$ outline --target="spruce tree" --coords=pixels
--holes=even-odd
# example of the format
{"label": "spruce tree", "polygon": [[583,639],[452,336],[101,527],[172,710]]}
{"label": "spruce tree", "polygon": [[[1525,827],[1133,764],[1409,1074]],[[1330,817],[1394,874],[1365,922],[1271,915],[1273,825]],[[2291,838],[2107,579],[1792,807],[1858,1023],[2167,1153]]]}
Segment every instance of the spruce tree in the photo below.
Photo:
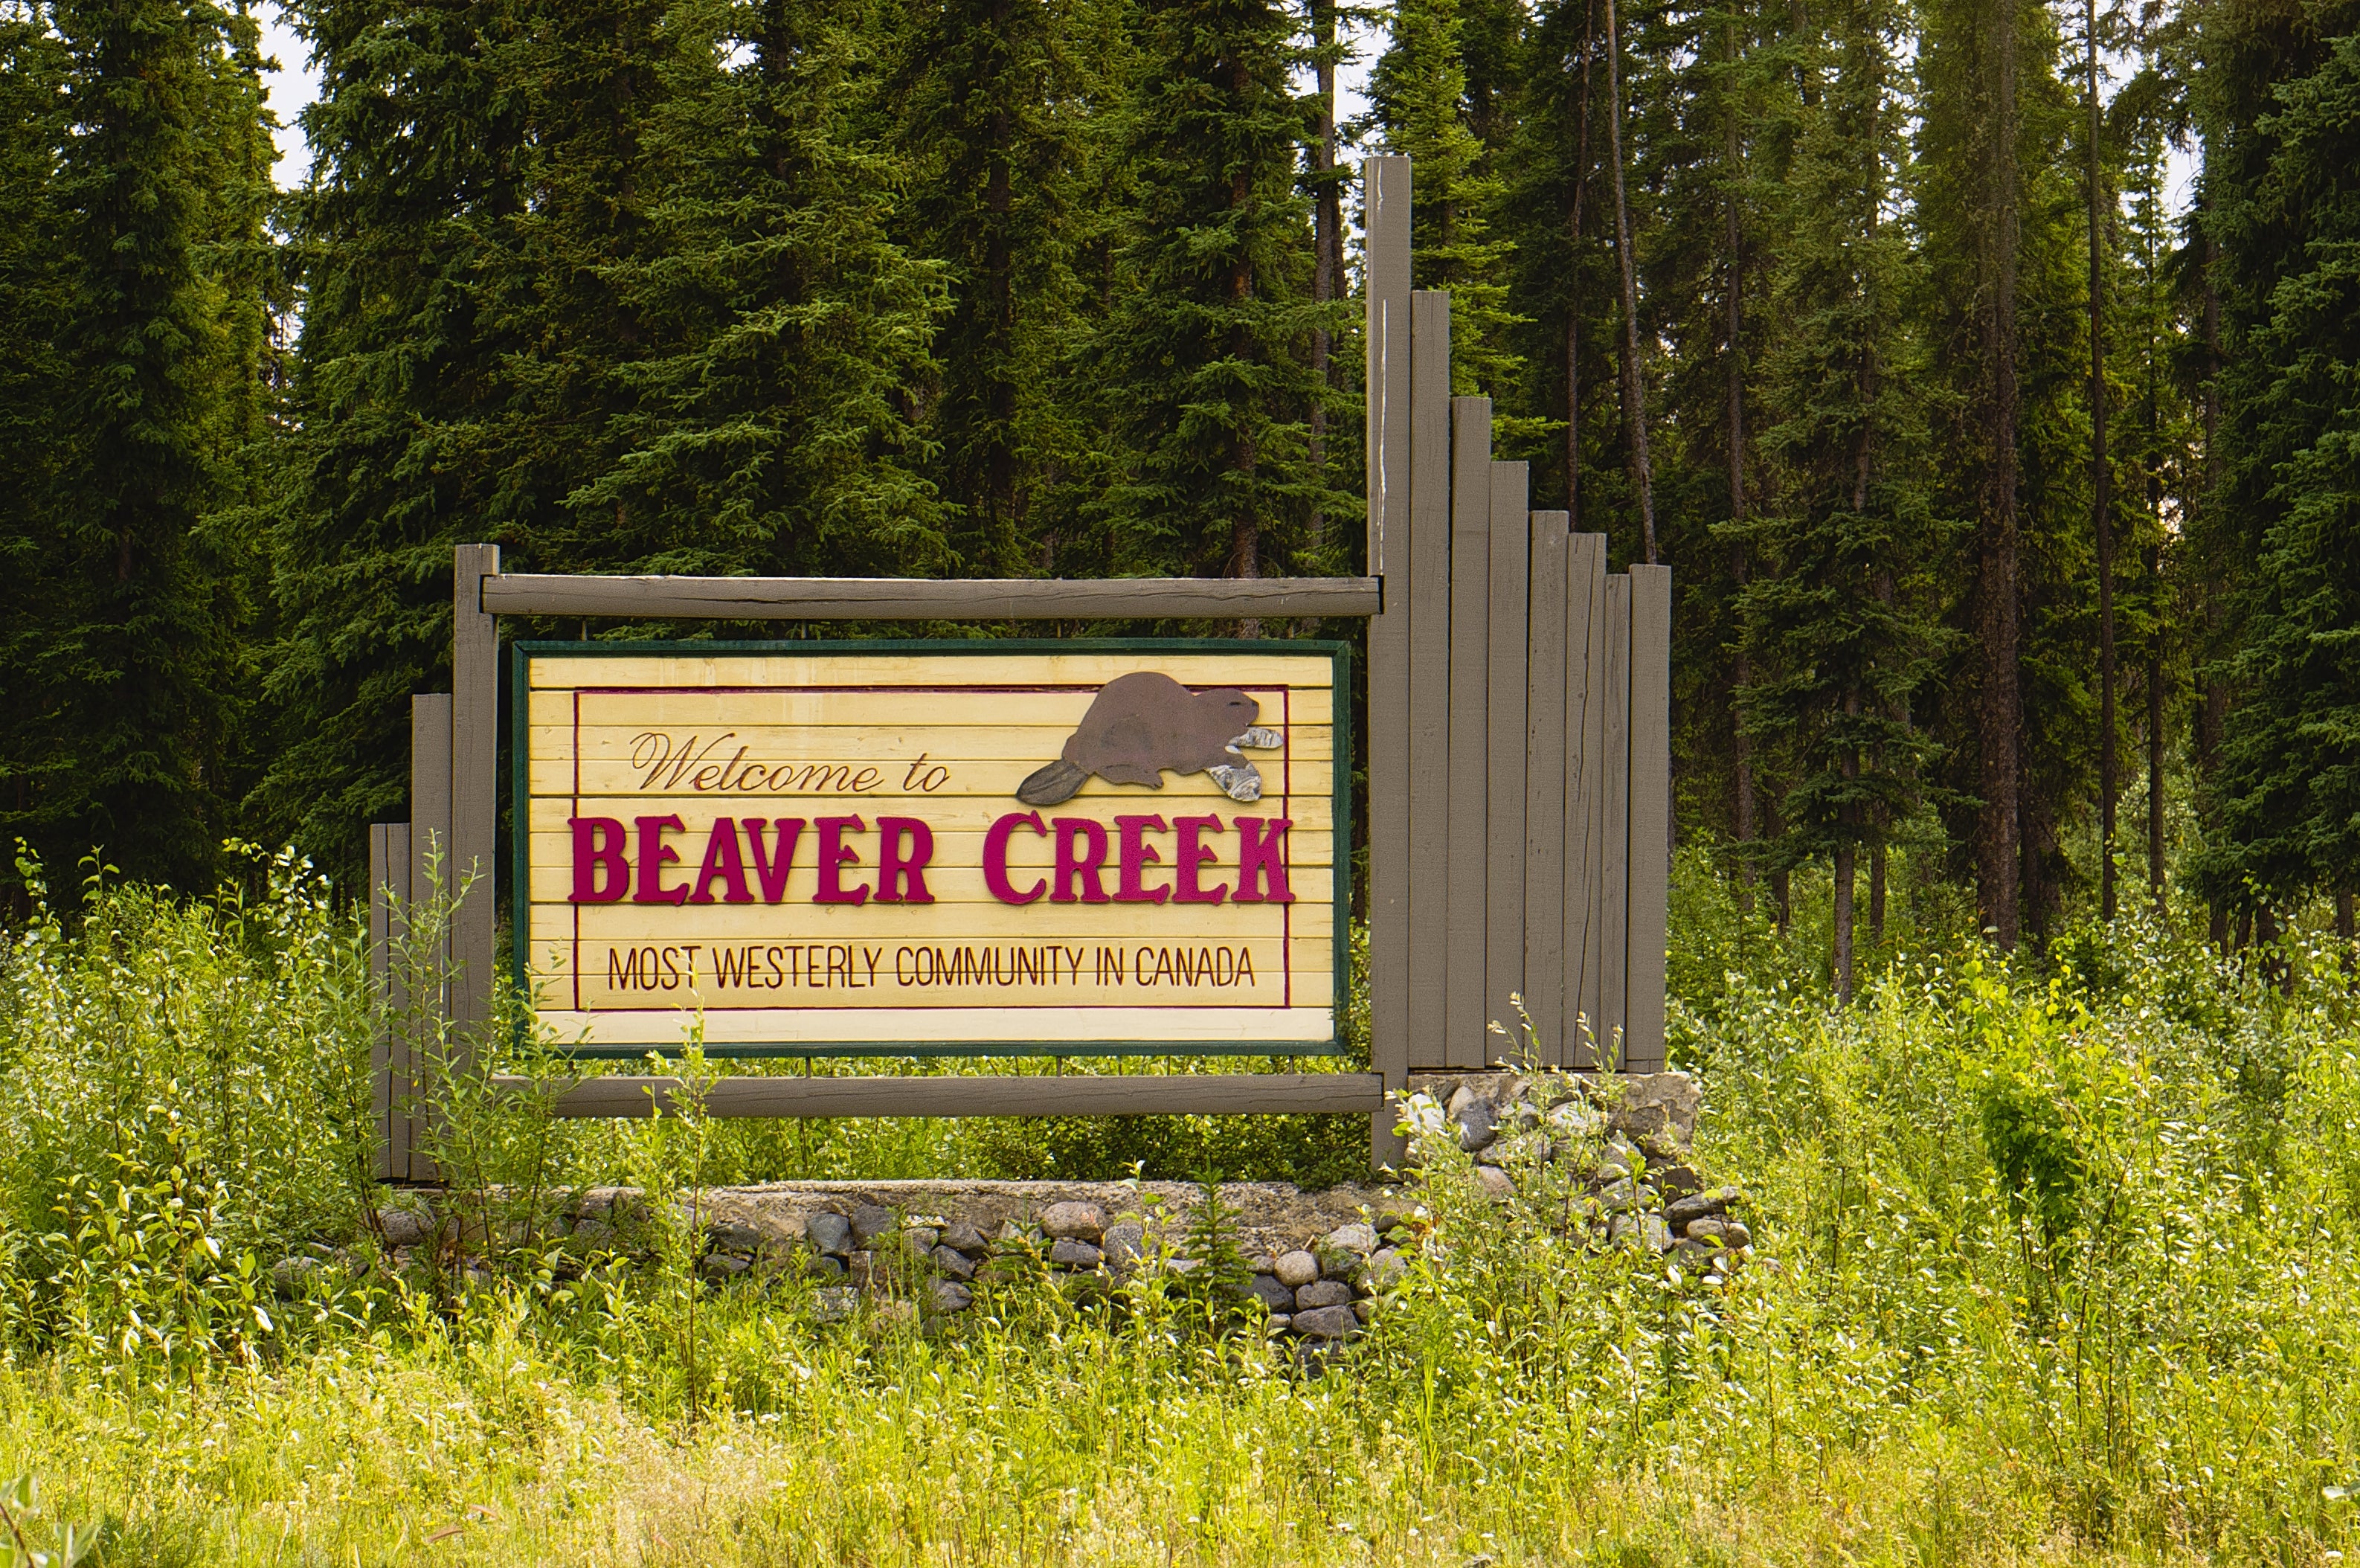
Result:
{"label": "spruce tree", "polygon": [[406,790],[408,696],[447,679],[450,547],[466,538],[497,541],[517,570],[923,574],[948,563],[917,425],[941,295],[937,272],[893,241],[904,166],[880,141],[877,15],[865,4],[658,7],[641,0],[390,7],[370,0],[312,0],[306,24],[322,59],[324,96],[310,115],[321,175],[299,213],[309,291],[277,546],[285,630],[270,680],[289,729],[258,805],[273,828],[347,865],[367,819],[399,811]]}
{"label": "spruce tree", "polygon": [[1605,430],[1587,427],[1602,417],[1590,394],[1613,374],[1604,354],[1612,320],[1611,260],[1602,244],[1596,158],[1606,138],[1596,124],[1604,101],[1594,0],[1548,0],[1538,9],[1527,37],[1519,119],[1503,166],[1499,217],[1502,242],[1511,245],[1510,289],[1519,314],[1510,340],[1527,367],[1521,415],[1534,422],[1524,453],[1532,462],[1535,501],[1565,506],[1577,531],[1602,527],[1608,509],[1598,506],[1595,518],[1584,455],[1610,439]]}
{"label": "spruce tree", "polygon": [[1724,524],[1725,532],[1750,544],[1762,566],[1738,596],[1745,647],[1755,675],[1736,696],[1750,733],[1784,782],[1777,860],[1789,867],[1826,857],[1834,868],[1833,972],[1841,999],[1852,992],[1855,878],[1859,854],[1882,845],[1907,810],[1930,746],[1907,716],[1940,634],[1920,606],[1928,547],[1942,536],[1928,497],[1919,354],[1902,323],[1913,261],[1907,236],[1884,212],[1899,169],[1901,17],[1883,0],[1842,0],[1814,18],[1825,31],[1824,55],[1806,62],[1816,84],[1791,179],[1794,197],[1770,309],[1781,326],[1767,352],[1771,423],[1762,444],[1776,467],[1775,503],[1755,520]]}
{"label": "spruce tree", "polygon": [[1086,48],[1092,5],[1064,0],[934,0],[914,8],[893,84],[910,181],[908,227],[916,254],[945,263],[950,302],[934,345],[942,386],[930,433],[940,447],[932,468],[958,519],[952,535],[963,565],[986,575],[1022,576],[1042,565],[1027,527],[1039,490],[1073,462],[1055,393],[1054,362],[1073,327],[1077,295],[1072,263],[1086,106],[1105,83],[1094,80]]}
{"label": "spruce tree", "polygon": [[1743,845],[1757,838],[1761,814],[1750,739],[1736,719],[1732,695],[1752,677],[1735,609],[1736,595],[1752,576],[1751,546],[1743,529],[1716,534],[1716,524],[1743,521],[1770,492],[1759,449],[1763,357],[1787,327],[1768,299],[1790,227],[1786,207],[1800,194],[1793,161],[1798,108],[1797,80],[1819,69],[1788,13],[1731,3],[1666,16],[1650,34],[1654,53],[1666,55],[1644,124],[1646,188],[1655,192],[1654,237],[1644,248],[1649,318],[1666,346],[1656,384],[1661,438],[1655,444],[1663,554],[1677,565],[1682,598],[1674,630],[1684,817],[1710,823],[1737,842],[1743,899],[1756,870]]}
{"label": "spruce tree", "polygon": [[237,667],[239,620],[229,541],[207,534],[202,522],[224,497],[225,383],[233,379],[225,326],[203,254],[220,193],[207,184],[226,17],[213,6],[177,0],[83,0],[58,6],[54,24],[72,54],[57,197],[69,282],[58,341],[69,375],[60,421],[68,439],[44,592],[51,597],[54,728],[40,806],[53,854],[98,844],[126,872],[187,883],[208,874],[224,822],[230,691]]}
{"label": "spruce tree", "polygon": [[37,16],[0,16],[0,835],[48,838],[76,757],[60,728],[64,694],[76,678],[71,645],[63,642],[52,576],[69,445],[60,414],[71,378],[54,328],[67,309],[70,274],[61,256],[64,221],[54,176],[67,133],[64,91],[72,61],[63,40]]}
{"label": "spruce tree", "polygon": [[[906,170],[865,119],[879,81],[874,42],[851,25],[864,9],[770,0],[731,14],[729,27],[680,51],[690,82],[652,118],[648,138],[671,183],[650,206],[648,254],[606,269],[618,301],[644,320],[650,345],[626,371],[632,401],[612,426],[618,455],[567,499],[584,535],[616,508],[647,521],[639,532],[618,531],[635,569],[713,573],[930,575],[949,565],[938,498],[922,471],[914,396],[935,374],[930,342],[944,304],[940,269],[912,258],[891,236]],[[686,65],[732,53],[747,57],[727,68]]]}
{"label": "spruce tree", "polygon": [[279,726],[273,762],[253,802],[256,817],[271,836],[291,838],[331,864],[352,866],[367,821],[401,817],[407,810],[410,694],[448,688],[451,546],[482,535],[497,508],[486,443],[508,419],[513,397],[506,365],[530,356],[533,342],[495,334],[475,285],[497,271],[508,225],[528,200],[529,114],[502,77],[530,22],[520,0],[488,5],[445,0],[397,7],[378,0],[310,0],[299,13],[322,77],[321,98],[304,114],[315,175],[294,209],[306,298],[273,531],[274,582],[281,624],[264,687]]}
{"label": "spruce tree", "polygon": [[2263,907],[2315,889],[2343,894],[2360,884],[2360,424],[2349,391],[2360,369],[2360,287],[2347,260],[2360,235],[2360,47],[2345,16],[2307,15],[2289,30],[2250,37],[2232,59],[2253,77],[2223,85],[2259,111],[2224,136],[2213,223],[2221,238],[2231,360],[2223,390],[2223,503],[2234,526],[2258,546],[2234,607],[2243,643],[2229,670],[2236,693],[2222,742],[2219,785],[2226,842],[2210,849],[2202,872],[2216,890]]}
{"label": "spruce tree", "polygon": [[[1523,366],[1509,339],[1522,320],[1508,304],[1513,243],[1491,236],[1491,214],[1502,203],[1504,187],[1485,145],[1473,129],[1461,0],[1399,0],[1390,18],[1388,46],[1374,66],[1370,82],[1371,118],[1387,150],[1414,159],[1412,281],[1416,288],[1450,291],[1452,298],[1452,391],[1458,395],[1490,395],[1495,401],[1495,425],[1504,449],[1537,433],[1518,419]],[[1502,135],[1505,95],[1495,86],[1484,114]],[[1502,30],[1498,17],[1488,16],[1493,35]],[[1491,40],[1495,54],[1506,48],[1495,35]]]}
{"label": "spruce tree", "polygon": [[2072,881],[2065,833],[2093,798],[2095,620],[2087,453],[2086,238],[2078,171],[2067,151],[2079,104],[2058,73],[2060,38],[2050,14],[2007,0],[1928,0],[1918,54],[1923,108],[1916,131],[1914,214],[1926,263],[1916,303],[1945,395],[1933,403],[1939,513],[1978,520],[1970,550],[1947,576],[1956,587],[1945,618],[1959,633],[1940,678],[1928,683],[1922,721],[1945,742],[1945,816],[1978,889],[1983,922],[2004,948],[2050,928]]}
{"label": "spruce tree", "polygon": [[1315,323],[1340,325],[1341,310],[1310,302],[1309,212],[1296,183],[1301,116],[1288,86],[1297,50],[1286,13],[1265,0],[1148,0],[1140,12],[1138,84],[1127,112],[1127,153],[1136,190],[1118,302],[1101,334],[1096,354],[1110,422],[1123,443],[1130,471],[1108,498],[1126,569],[1248,578],[1287,568],[1318,510],[1341,510],[1349,498],[1327,493],[1307,458],[1307,412],[1314,399],[1329,395],[1310,370],[1306,340]]}

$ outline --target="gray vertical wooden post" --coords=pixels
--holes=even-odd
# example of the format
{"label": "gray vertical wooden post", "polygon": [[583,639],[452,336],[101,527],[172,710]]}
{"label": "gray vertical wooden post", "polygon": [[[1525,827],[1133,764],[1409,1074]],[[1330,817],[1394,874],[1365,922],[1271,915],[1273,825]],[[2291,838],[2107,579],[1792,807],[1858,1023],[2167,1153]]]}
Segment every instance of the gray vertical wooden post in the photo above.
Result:
{"label": "gray vertical wooden post", "polygon": [[1524,991],[1539,1062],[1552,1067],[1565,1064],[1566,955],[1564,917],[1566,850],[1568,671],[1568,519],[1563,511],[1542,511],[1532,514],[1529,651],[1526,708],[1524,913]]}
{"label": "gray vertical wooden post", "polygon": [[1479,1069],[1489,1059],[1485,988],[1486,839],[1488,793],[1488,615],[1491,410],[1488,398],[1452,399],[1452,456],[1448,789],[1446,825],[1449,861],[1447,897],[1448,929],[1444,1066]]}
{"label": "gray vertical wooden post", "polygon": [[1485,1061],[1497,1061],[1523,1047],[1512,999],[1523,991],[1525,834],[1528,582],[1531,532],[1528,466],[1521,461],[1491,464],[1491,522],[1488,630],[1487,726],[1489,734],[1484,989],[1487,1024],[1494,1019],[1509,1031],[1509,1038],[1486,1036]]}
{"label": "gray vertical wooden post", "polygon": [[384,1179],[407,1179],[410,1173],[410,1116],[412,1100],[411,1030],[416,1022],[410,992],[410,973],[403,964],[415,866],[411,824],[401,822],[382,825],[384,864],[383,877],[373,879],[371,931],[374,964],[380,984],[376,999],[380,1009],[378,1044],[372,1049],[378,1069],[373,1097],[373,1112],[380,1139],[378,1175]]}
{"label": "gray vertical wooden post", "polygon": [[1601,795],[1604,803],[1600,908],[1601,937],[1599,1040],[1618,1065],[1624,1060],[1622,1039],[1626,1023],[1628,872],[1629,853],[1630,577],[1617,573],[1607,577]]}
{"label": "gray vertical wooden post", "polygon": [[452,891],[467,890],[453,922],[452,1017],[464,1040],[488,1018],[497,961],[494,950],[497,910],[496,841],[498,795],[497,759],[498,677],[496,621],[482,609],[481,579],[499,573],[499,551],[497,545],[467,544],[455,549],[449,847]]}
{"label": "gray vertical wooden post", "polygon": [[[1415,565],[1412,544],[1412,473],[1411,170],[1406,158],[1377,156],[1362,165],[1367,219],[1365,252],[1367,472],[1367,573],[1382,580],[1382,607],[1368,629],[1367,737],[1369,829],[1370,1024],[1372,1066],[1390,1091],[1405,1087],[1409,1057],[1409,916],[1412,895],[1409,757],[1411,642],[1415,618]],[[1374,1168],[1399,1167],[1404,1150],[1389,1107],[1371,1114],[1371,1157]]]}
{"label": "gray vertical wooden post", "polygon": [[[426,693],[412,697],[410,897],[403,906],[407,927],[416,939],[416,906],[455,891],[451,871],[452,696]],[[439,1023],[452,1016],[447,977],[452,961],[448,927],[432,951],[413,951],[421,987],[404,995],[407,1027],[397,1047],[390,1128],[391,1162],[399,1178],[431,1180],[431,1161],[415,1147],[426,1125],[436,1048],[432,1037]]]}
{"label": "gray vertical wooden post", "polygon": [[366,955],[369,1001],[372,1096],[371,1113],[372,1136],[377,1147],[375,1174],[379,1180],[391,1177],[388,1120],[391,1108],[391,1034],[393,1011],[389,1004],[390,960],[389,938],[392,931],[390,824],[373,824],[368,828],[367,916]]}
{"label": "gray vertical wooden post", "polygon": [[1413,294],[1412,405],[1412,637],[1410,762],[1412,881],[1408,967],[1411,1067],[1445,1065],[1449,795],[1451,413],[1449,388],[1450,323],[1448,294],[1422,291]]}
{"label": "gray vertical wooden post", "polygon": [[1631,567],[1630,829],[1625,1066],[1631,1071],[1660,1071],[1665,1060],[1665,1003],[1670,830],[1669,671],[1671,572],[1666,566],[1636,565]]}
{"label": "gray vertical wooden post", "polygon": [[1601,891],[1604,825],[1605,537],[1585,532],[1569,539],[1568,599],[1568,686],[1566,918],[1568,933],[1567,1025],[1569,1063],[1581,1067],[1599,1066],[1608,1041],[1601,1025],[1603,1006]]}

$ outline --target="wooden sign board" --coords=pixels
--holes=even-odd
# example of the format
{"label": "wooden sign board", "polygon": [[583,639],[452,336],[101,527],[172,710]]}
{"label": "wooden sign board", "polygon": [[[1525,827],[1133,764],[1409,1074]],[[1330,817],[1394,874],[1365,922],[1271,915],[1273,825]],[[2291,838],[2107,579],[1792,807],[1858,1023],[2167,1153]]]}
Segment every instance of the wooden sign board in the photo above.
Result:
{"label": "wooden sign board", "polygon": [[629,1056],[679,1045],[700,1012],[707,1049],[726,1055],[1104,1049],[1109,1052],[1330,1052],[1338,1048],[1349,858],[1349,683],[1340,643],[1139,641],[1027,642],[530,643],[515,646],[517,970],[543,1023],[581,1055]]}

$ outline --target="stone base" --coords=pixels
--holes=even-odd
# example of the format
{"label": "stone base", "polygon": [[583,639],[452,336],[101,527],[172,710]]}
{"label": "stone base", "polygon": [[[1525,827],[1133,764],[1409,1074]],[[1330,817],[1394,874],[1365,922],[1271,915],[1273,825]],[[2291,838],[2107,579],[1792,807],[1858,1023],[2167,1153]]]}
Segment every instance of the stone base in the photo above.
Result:
{"label": "stone base", "polygon": [[[923,1180],[788,1182],[709,1190],[705,1196],[714,1221],[741,1223],[781,1243],[801,1242],[809,1218],[820,1212],[849,1213],[862,1204],[876,1205],[911,1223],[966,1223],[989,1236],[1006,1221],[1024,1228],[1054,1203],[1096,1203],[1109,1215],[1160,1213],[1175,1240],[1194,1214],[1201,1189],[1187,1183]],[[1400,1190],[1374,1185],[1346,1185],[1311,1193],[1284,1183],[1224,1183],[1218,1190],[1221,1202],[1236,1214],[1240,1244],[1245,1252],[1275,1254],[1300,1247],[1344,1224],[1364,1221]]]}
{"label": "stone base", "polygon": [[1520,1101],[1534,1100],[1540,1110],[1579,1092],[1606,1112],[1608,1130],[1625,1135],[1659,1156],[1683,1155],[1692,1142],[1701,1095],[1692,1077],[1677,1071],[1644,1074],[1576,1072],[1529,1074],[1507,1070],[1473,1072],[1414,1072],[1407,1077],[1407,1094],[1426,1093],[1447,1107],[1462,1088],[1502,1113]]}

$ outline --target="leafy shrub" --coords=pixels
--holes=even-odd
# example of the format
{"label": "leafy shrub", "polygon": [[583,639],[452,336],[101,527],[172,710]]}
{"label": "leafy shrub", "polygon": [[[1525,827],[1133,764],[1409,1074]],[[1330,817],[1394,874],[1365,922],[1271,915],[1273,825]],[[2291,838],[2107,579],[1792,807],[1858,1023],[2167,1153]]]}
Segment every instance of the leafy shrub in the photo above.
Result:
{"label": "leafy shrub", "polygon": [[21,854],[17,869],[31,895],[32,916],[0,957],[0,1240],[8,1249],[16,1330],[66,1334],[94,1346],[206,1352],[268,1325],[255,1289],[256,1255],[271,1259],[305,1236],[351,1236],[372,1191],[366,962],[358,931],[318,875],[290,851],[269,859],[241,846],[263,868],[265,893],[250,900],[231,885],[205,901],[112,881],[93,866],[74,919],[51,905],[39,865]]}

